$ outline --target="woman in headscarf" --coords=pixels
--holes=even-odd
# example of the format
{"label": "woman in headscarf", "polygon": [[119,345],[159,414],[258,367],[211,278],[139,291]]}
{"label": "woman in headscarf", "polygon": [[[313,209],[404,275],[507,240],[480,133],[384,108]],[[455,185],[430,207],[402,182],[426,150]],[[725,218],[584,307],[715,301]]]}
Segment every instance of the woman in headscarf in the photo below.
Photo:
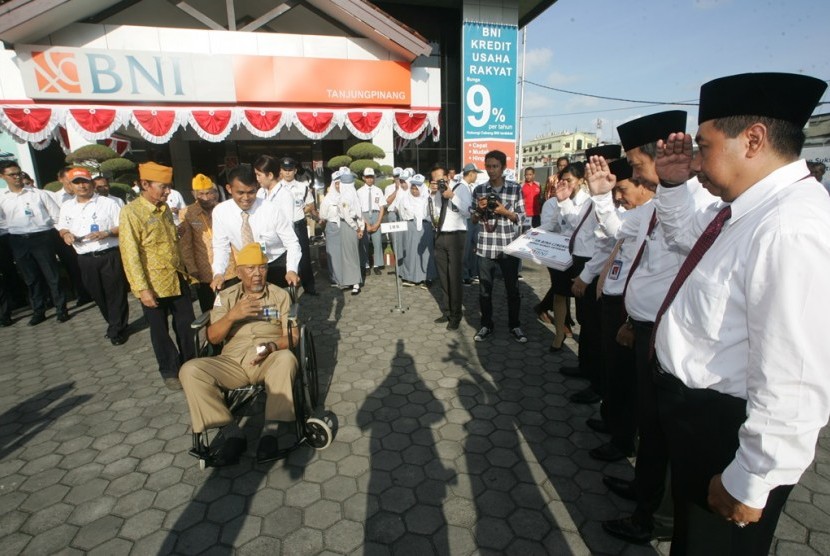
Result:
{"label": "woman in headscarf", "polygon": [[425,179],[423,175],[417,174],[408,180],[408,188],[398,193],[396,200],[400,217],[408,222],[408,228],[403,249],[403,259],[398,271],[404,286],[412,286],[419,285],[426,290],[430,283],[437,275],[434,263],[433,253],[434,245],[434,232],[429,213],[430,196],[424,183]]}
{"label": "woman in headscarf", "polygon": [[345,289],[352,287],[352,295],[359,295],[363,279],[361,271],[358,245],[364,229],[364,223],[354,184],[354,176],[348,168],[342,168],[333,175],[333,181],[319,208],[320,218],[326,221],[326,246],[333,285]]}

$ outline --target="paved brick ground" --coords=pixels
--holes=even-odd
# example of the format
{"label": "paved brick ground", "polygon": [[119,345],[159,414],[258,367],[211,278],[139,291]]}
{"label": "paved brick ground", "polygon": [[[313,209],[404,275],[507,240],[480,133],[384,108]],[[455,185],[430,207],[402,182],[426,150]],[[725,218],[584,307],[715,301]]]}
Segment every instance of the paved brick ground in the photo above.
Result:
{"label": "paved brick ground", "polygon": [[[246,423],[250,449],[243,463],[232,469],[200,471],[190,455],[189,421],[183,395],[163,388],[135,300],[130,301],[135,332],[124,346],[112,347],[103,337],[105,329],[97,310],[87,305],[68,324],[46,323],[30,329],[24,321],[0,331],[0,541],[3,554],[198,554],[496,554],[667,554],[668,543],[632,547],[602,534],[600,522],[631,511],[631,505],[608,493],[600,481],[603,472],[631,475],[630,463],[606,465],[592,460],[586,452],[604,441],[584,425],[596,408],[569,404],[565,396],[583,386],[579,380],[563,378],[556,369],[573,359],[574,342],[556,356],[546,352],[552,333],[534,321],[531,308],[547,284],[547,272],[526,264],[522,316],[531,342],[522,346],[509,339],[503,321],[491,341],[477,344],[471,340],[478,323],[476,288],[465,288],[466,320],[457,333],[431,323],[438,313],[432,291],[404,289],[405,314],[390,312],[396,301],[392,276],[371,276],[363,293],[356,297],[326,287],[320,297],[301,300],[302,314],[315,334],[327,409],[335,415],[339,426],[334,444],[320,453],[305,447],[273,465],[259,466],[251,461],[259,428],[255,415]],[[824,431],[815,462],[794,491],[778,529],[777,554],[830,554],[830,437]]]}

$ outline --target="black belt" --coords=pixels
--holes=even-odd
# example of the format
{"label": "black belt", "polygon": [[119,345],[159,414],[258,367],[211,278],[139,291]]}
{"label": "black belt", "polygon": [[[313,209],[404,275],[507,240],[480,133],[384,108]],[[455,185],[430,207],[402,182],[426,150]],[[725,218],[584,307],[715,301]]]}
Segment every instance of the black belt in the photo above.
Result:
{"label": "black belt", "polygon": [[653,381],[657,387],[676,393],[682,394],[690,390],[679,378],[665,370],[658,361],[655,360],[653,372]]}
{"label": "black belt", "polygon": [[466,233],[466,230],[457,230],[453,231],[439,231],[438,233],[441,235],[455,234],[459,234]]}
{"label": "black belt", "polygon": [[641,321],[634,319],[629,316],[628,321],[633,325],[638,327],[649,328],[653,328],[655,322],[651,321]]}
{"label": "black belt", "polygon": [[29,239],[38,237],[50,233],[54,230],[46,230],[38,232],[22,234],[8,234],[17,238]]}
{"label": "black belt", "polygon": [[79,254],[79,256],[86,257],[92,257],[94,258],[103,256],[119,249],[118,247],[113,247],[105,249],[88,253]]}

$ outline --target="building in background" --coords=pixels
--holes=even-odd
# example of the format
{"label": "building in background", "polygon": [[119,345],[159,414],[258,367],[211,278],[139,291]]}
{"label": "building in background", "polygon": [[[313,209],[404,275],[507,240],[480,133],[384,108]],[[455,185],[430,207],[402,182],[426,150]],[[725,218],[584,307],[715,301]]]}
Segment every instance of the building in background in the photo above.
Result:
{"label": "building in background", "polygon": [[31,146],[16,147],[23,168],[36,174],[38,183],[50,182],[62,162],[63,152],[92,142],[115,142],[136,162],[154,159],[174,164],[177,187],[187,192],[192,174],[202,172],[220,179],[223,171],[241,162],[250,162],[262,153],[290,154],[315,170],[359,140],[370,140],[385,151],[384,164],[423,168],[438,160],[462,164],[462,30],[464,21],[515,27],[527,24],[555,1],[481,0],[368,1],[364,0],[300,0],[280,3],[261,0],[192,1],[156,0],[10,0],[0,5],[0,131]]}
{"label": "building in background", "polygon": [[597,134],[588,132],[567,132],[563,131],[534,138],[524,143],[522,147],[521,160],[521,167],[541,167],[554,166],[558,158],[564,156],[571,160],[578,160],[584,156],[584,151],[597,145]]}

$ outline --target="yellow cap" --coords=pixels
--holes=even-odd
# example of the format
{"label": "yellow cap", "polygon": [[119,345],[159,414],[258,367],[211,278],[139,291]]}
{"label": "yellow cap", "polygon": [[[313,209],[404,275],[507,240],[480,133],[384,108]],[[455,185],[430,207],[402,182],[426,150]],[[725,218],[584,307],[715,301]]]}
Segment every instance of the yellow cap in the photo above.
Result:
{"label": "yellow cap", "polygon": [[268,262],[262,251],[261,245],[257,243],[250,243],[236,253],[236,262],[237,266],[244,266],[249,265],[251,266],[268,264]]}
{"label": "yellow cap", "polygon": [[144,163],[139,165],[139,176],[141,180],[145,180],[151,182],[155,182],[165,184],[172,184],[173,169],[170,167],[160,165],[153,162]]}
{"label": "yellow cap", "polygon": [[201,191],[208,190],[213,188],[213,182],[205,175],[200,173],[193,177],[192,184],[192,191]]}

